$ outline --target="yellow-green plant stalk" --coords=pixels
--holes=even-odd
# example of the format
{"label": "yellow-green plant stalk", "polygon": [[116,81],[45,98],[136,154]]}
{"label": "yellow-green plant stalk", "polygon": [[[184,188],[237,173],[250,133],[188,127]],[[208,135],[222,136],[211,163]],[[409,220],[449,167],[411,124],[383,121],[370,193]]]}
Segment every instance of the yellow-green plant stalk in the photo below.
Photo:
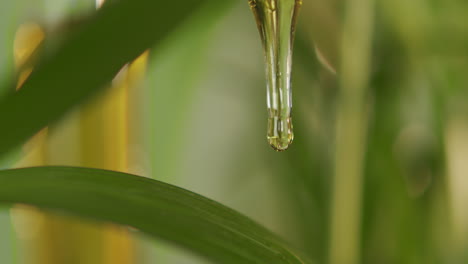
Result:
{"label": "yellow-green plant stalk", "polygon": [[345,16],[341,46],[341,63],[339,68],[340,90],[337,113],[333,187],[332,192],[329,258],[329,264],[361,264],[360,253],[360,247],[361,243],[360,234],[361,219],[364,153],[366,148],[366,136],[369,106],[365,98],[369,78],[373,17],[373,0],[347,0],[345,4]]}
{"label": "yellow-green plant stalk", "polygon": [[[25,157],[17,166],[64,165],[83,166],[128,172],[129,98],[130,89],[141,76],[145,70],[147,53],[121,71],[109,90],[103,95],[71,114],[63,121],[52,129],[50,134],[45,130],[38,134],[25,145]],[[24,244],[25,263],[54,264],[79,264],[83,263],[92,264],[130,264],[135,262],[136,256],[135,243],[125,228],[112,225],[94,224],[70,217],[56,215],[43,212],[33,208],[16,206],[13,213],[16,228]],[[30,58],[35,52],[45,37],[45,31],[38,25],[31,22],[22,26],[18,31],[14,51],[16,63],[19,70],[18,89],[33,70]]]}

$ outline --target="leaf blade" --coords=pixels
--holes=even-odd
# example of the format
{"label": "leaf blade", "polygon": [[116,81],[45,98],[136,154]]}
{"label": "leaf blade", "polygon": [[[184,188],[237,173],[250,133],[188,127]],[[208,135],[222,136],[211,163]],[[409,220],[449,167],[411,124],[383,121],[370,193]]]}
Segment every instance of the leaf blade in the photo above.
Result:
{"label": "leaf blade", "polygon": [[[41,62],[18,92],[12,92],[0,98],[0,124],[5,128],[15,128],[0,130],[0,157],[33,135],[43,127],[58,119],[74,106],[82,102],[108,83],[126,63],[134,59],[146,50],[162,40],[196,10],[211,0],[162,1],[142,0],[122,0],[107,4],[94,15],[80,26],[72,30],[61,46]],[[0,90],[6,90],[13,91],[15,85],[10,83]],[[177,12],[168,12],[168,10],[177,10]]]}
{"label": "leaf blade", "polygon": [[306,263],[285,243],[259,225],[238,213],[218,203],[196,194],[174,186],[153,180],[124,173],[96,169],[65,167],[35,167],[0,171],[0,203],[24,203],[45,208],[59,210],[69,213],[99,220],[115,222],[119,224],[132,226],[147,234],[173,242],[220,263]]}

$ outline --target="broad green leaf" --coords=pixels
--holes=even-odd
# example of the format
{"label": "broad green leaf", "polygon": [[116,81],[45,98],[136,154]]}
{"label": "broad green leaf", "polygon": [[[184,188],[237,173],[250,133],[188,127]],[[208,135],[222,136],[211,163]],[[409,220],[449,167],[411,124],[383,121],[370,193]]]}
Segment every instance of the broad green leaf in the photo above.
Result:
{"label": "broad green leaf", "polygon": [[[107,4],[94,15],[77,26],[67,29],[67,37],[59,48],[44,58],[40,64],[18,92],[12,92],[0,99],[0,123],[4,129],[0,132],[0,156],[5,153],[31,136],[41,128],[56,120],[73,107],[84,100],[111,80],[124,65],[161,40],[165,37],[201,6],[212,1],[205,0],[161,1],[145,0],[121,0]],[[9,84],[5,90],[13,91],[14,84]]]}
{"label": "broad green leaf", "polygon": [[307,263],[291,249],[273,234],[242,215],[218,203],[186,190],[157,181],[124,173],[94,169],[65,167],[35,167],[0,171],[0,203],[22,203],[59,211],[99,220],[108,221],[131,226],[147,234],[174,242],[220,263]]}

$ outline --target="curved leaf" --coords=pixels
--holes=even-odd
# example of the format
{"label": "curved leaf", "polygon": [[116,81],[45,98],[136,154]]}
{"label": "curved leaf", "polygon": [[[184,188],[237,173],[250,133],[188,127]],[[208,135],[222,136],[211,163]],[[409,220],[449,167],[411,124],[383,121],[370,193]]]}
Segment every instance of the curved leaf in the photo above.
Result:
{"label": "curved leaf", "polygon": [[[224,5],[232,1],[198,0],[162,1],[147,0],[119,0],[105,5],[91,17],[79,25],[63,29],[70,31],[60,47],[43,60],[17,93],[12,92],[0,99],[0,124],[11,129],[1,129],[0,134],[0,156],[24,141],[50,122],[55,121],[74,106],[87,98],[100,87],[104,87],[118,72],[124,65],[164,38],[187,18],[204,4],[208,4],[213,6]],[[14,84],[9,84],[5,90],[14,91]]]}
{"label": "curved leaf", "polygon": [[85,168],[61,167],[35,167],[0,171],[0,203],[24,203],[100,220],[109,221],[134,227],[147,234],[174,242],[220,263],[307,263],[283,242],[264,228],[238,213],[218,203],[186,190],[157,181],[124,173]]}

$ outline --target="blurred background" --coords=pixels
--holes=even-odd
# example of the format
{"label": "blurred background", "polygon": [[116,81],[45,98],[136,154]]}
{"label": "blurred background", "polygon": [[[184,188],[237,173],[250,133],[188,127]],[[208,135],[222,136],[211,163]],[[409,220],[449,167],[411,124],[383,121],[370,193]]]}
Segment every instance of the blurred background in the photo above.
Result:
{"label": "blurred background", "polygon": [[[124,68],[113,81],[111,87],[71,113],[61,121],[43,130],[21,148],[0,161],[1,168],[43,165],[75,165],[123,171],[153,178],[182,187],[220,202],[254,219],[309,255],[317,263],[345,264],[372,263],[468,263],[468,159],[468,91],[467,87],[468,2],[461,0],[367,0],[345,1],[304,0],[296,36],[293,72],[293,113],[295,141],[287,152],[275,153],[266,142],[266,96],[263,57],[259,35],[247,1],[237,1],[218,9],[207,6],[196,13],[165,41]],[[174,246],[148,238],[129,228],[51,213],[16,204],[13,208],[0,207],[0,263],[26,264],[82,264],[207,263],[200,258]],[[16,0],[0,2],[0,70],[2,82],[17,75],[18,88],[34,67],[32,54],[46,37],[63,35],[73,23],[96,9],[94,0]]]}

